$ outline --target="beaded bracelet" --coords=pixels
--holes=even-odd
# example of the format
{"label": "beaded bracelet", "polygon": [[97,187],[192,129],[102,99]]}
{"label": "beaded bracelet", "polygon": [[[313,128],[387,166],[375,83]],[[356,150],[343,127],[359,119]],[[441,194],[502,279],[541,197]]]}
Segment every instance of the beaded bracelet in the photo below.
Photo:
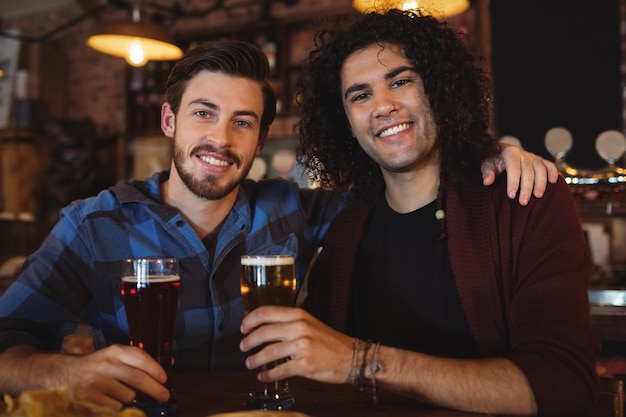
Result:
{"label": "beaded bracelet", "polygon": [[377,405],[378,399],[377,392],[376,373],[382,370],[382,365],[379,363],[377,361],[378,352],[380,347],[380,342],[377,342],[374,349],[371,363],[370,364],[370,369],[372,377],[372,395],[373,403]]}
{"label": "beaded bracelet", "polygon": [[355,337],[353,344],[353,354],[351,372],[350,374],[352,386],[356,387],[357,383],[357,360],[359,349],[359,339]]}
{"label": "beaded bracelet", "polygon": [[363,391],[364,387],[365,375],[365,371],[367,364],[367,355],[368,351],[371,346],[371,341],[367,340],[364,350],[363,358],[360,369],[359,374],[358,385],[359,391]]}

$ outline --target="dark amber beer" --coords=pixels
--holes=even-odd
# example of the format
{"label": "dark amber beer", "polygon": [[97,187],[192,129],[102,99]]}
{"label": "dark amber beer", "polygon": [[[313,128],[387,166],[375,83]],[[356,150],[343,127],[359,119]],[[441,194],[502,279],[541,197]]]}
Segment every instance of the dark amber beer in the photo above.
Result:
{"label": "dark amber beer", "polygon": [[[240,284],[241,293],[246,314],[258,307],[264,305],[294,306],[296,287],[295,262],[294,257],[290,255],[265,255],[261,256],[247,255],[241,257],[242,273]],[[269,384],[258,384],[249,391],[247,405],[249,409],[276,410],[285,410],[291,408],[295,401],[289,390],[287,379]],[[285,359],[276,363],[284,363]],[[275,365],[267,365],[271,367]]]}
{"label": "dark amber beer", "polygon": [[180,277],[176,275],[162,276],[153,275],[145,277],[145,280],[138,280],[137,276],[125,276],[122,280],[122,294],[126,310],[129,328],[130,344],[144,350],[157,360],[167,373],[171,370],[172,358],[172,347],[180,287]]}
{"label": "dark amber beer", "polygon": [[[172,366],[172,350],[181,282],[179,277],[177,260],[172,257],[162,259],[124,259],[121,283],[121,294],[125,307],[129,331],[130,344],[146,351],[170,374]],[[167,403],[160,403],[141,392],[137,392],[135,400],[132,405],[143,409],[148,416],[171,417],[175,416],[177,412],[176,404],[172,399]]]}

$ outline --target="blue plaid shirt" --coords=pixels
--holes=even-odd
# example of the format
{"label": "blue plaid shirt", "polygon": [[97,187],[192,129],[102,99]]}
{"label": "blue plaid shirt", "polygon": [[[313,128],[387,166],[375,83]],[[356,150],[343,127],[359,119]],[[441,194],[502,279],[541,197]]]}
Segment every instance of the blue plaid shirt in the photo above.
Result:
{"label": "blue plaid shirt", "polygon": [[239,327],[244,314],[239,285],[241,254],[297,254],[297,271],[300,284],[316,247],[320,246],[330,222],[339,209],[338,203],[322,190],[299,189],[297,185],[281,180],[247,181],[240,187],[235,205],[225,220],[218,236],[215,257],[211,258],[202,240],[178,211],[162,204],[158,185],[169,177],[169,171],[164,171],[144,181],[121,182],[95,197],[72,203],[62,210],[60,220],[38,250],[29,257],[19,278],[0,298],[0,351],[17,344],[27,343],[48,351],[59,351],[64,337],[72,332],[79,322],[89,322],[105,344],[129,342],[126,315],[120,295],[121,262],[122,258],[167,256],[178,258],[181,281],[180,305],[174,349],[176,371],[197,370],[231,370],[244,369],[244,355],[238,348],[241,337]]}

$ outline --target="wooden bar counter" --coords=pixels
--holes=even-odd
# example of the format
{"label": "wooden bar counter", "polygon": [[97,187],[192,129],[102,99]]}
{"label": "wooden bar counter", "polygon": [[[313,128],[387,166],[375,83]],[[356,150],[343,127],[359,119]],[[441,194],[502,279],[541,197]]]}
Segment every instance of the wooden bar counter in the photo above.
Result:
{"label": "wooden bar counter", "polygon": [[[295,398],[295,404],[292,410],[301,412],[313,417],[365,417],[369,416],[384,417],[456,417],[469,416],[478,417],[487,415],[436,408],[402,398],[380,390],[378,404],[372,404],[371,387],[367,386],[361,393],[348,384],[339,385],[318,383],[304,378],[289,379],[290,389]],[[256,380],[253,372],[238,372],[236,373],[188,373],[174,374],[171,378],[171,382],[179,409],[179,417],[205,417],[213,414],[240,411],[245,410],[245,402],[248,388]]]}

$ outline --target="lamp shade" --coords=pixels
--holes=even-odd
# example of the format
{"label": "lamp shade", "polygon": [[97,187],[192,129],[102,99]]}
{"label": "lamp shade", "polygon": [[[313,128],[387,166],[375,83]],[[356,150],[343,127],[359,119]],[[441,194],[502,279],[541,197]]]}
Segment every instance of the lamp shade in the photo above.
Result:
{"label": "lamp shade", "polygon": [[361,12],[375,12],[395,8],[403,10],[414,9],[421,9],[425,14],[430,14],[438,18],[443,18],[453,16],[461,13],[467,10],[470,5],[470,0],[380,0],[353,0],[352,4],[354,8]]}
{"label": "lamp shade", "polygon": [[173,39],[167,31],[156,25],[149,23],[128,21],[130,22],[111,22],[102,24],[87,40],[87,45],[94,49],[104,53],[125,58],[130,65],[140,66],[151,60],[175,60],[181,58],[183,54],[182,50],[175,44]]}

